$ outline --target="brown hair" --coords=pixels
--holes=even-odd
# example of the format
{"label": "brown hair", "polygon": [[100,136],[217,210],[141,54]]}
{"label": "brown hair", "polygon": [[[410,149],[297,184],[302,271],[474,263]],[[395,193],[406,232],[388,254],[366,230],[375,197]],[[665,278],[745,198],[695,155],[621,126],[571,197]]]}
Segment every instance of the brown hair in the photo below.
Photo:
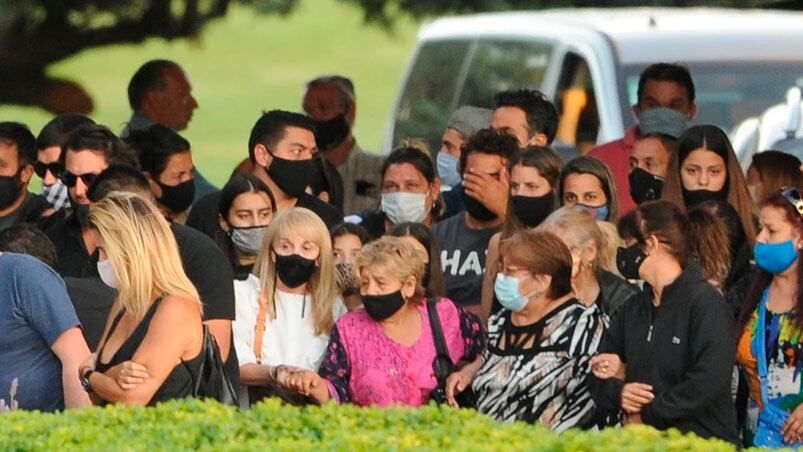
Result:
{"label": "brown hair", "polygon": [[779,151],[769,150],[754,155],[752,159],[751,166],[758,171],[763,188],[763,193],[769,194],[775,192],[784,187],[793,187],[799,190],[803,189],[803,177],[799,169],[801,162],[798,158],[793,155]]}
{"label": "brown hair", "polygon": [[615,181],[610,169],[607,164],[596,158],[588,155],[584,155],[576,158],[567,163],[561,171],[558,196],[561,205],[563,205],[563,200],[565,181],[568,176],[574,174],[589,174],[595,176],[598,180],[602,189],[606,196],[609,209],[608,217],[604,221],[615,221],[619,215],[619,198]]}
{"label": "brown hair", "polygon": [[678,140],[677,152],[672,155],[661,199],[674,203],[684,214],[687,210],[683,196],[683,188],[680,176],[681,165],[692,151],[699,149],[704,149],[713,152],[722,157],[726,164],[727,177],[726,181],[727,195],[727,201],[737,210],[750,246],[754,245],[756,232],[753,220],[754,207],[738,159],[726,134],[716,126],[708,125],[699,125],[688,128]]}
{"label": "brown hair", "polygon": [[707,210],[705,206],[698,205],[688,212],[689,227],[688,232],[694,254],[704,272],[706,279],[718,282],[718,287],[724,290],[729,268],[731,264],[731,254],[728,228],[724,220]]}
{"label": "brown hair", "polygon": [[522,230],[501,241],[500,246],[500,263],[503,257],[509,261],[524,266],[532,275],[550,275],[552,279],[547,296],[554,300],[569,294],[572,290],[571,280],[572,268],[572,256],[567,246],[555,234],[541,230]]}
{"label": "brown hair", "polygon": [[397,237],[403,237],[408,236],[413,238],[419,242],[423,247],[427,249],[429,260],[430,271],[428,285],[424,287],[427,297],[434,298],[444,297],[446,294],[440,255],[440,249],[433,233],[430,228],[421,223],[406,222],[394,225],[390,235]]}
{"label": "brown hair", "polygon": [[[555,206],[559,206],[560,202],[557,198],[558,187],[560,176],[560,172],[563,166],[563,162],[558,154],[551,148],[547,146],[530,146],[523,149],[518,153],[513,156],[508,166],[510,174],[515,166],[522,166],[536,169],[542,177],[546,179],[549,184],[553,197],[555,197]],[[502,229],[501,238],[505,238],[510,236],[517,231],[526,228],[513,212],[512,202],[514,197],[510,196],[509,201],[508,214]]]}
{"label": "brown hair", "polygon": [[699,262],[706,278],[720,280],[724,277],[723,270],[727,270],[730,258],[727,229],[723,221],[704,209],[694,209],[692,214],[687,217],[676,204],[663,200],[646,202],[640,205],[632,212],[634,226],[633,237],[641,244],[645,244],[648,237],[654,235],[663,243],[669,247],[671,253],[684,269],[693,259]]}

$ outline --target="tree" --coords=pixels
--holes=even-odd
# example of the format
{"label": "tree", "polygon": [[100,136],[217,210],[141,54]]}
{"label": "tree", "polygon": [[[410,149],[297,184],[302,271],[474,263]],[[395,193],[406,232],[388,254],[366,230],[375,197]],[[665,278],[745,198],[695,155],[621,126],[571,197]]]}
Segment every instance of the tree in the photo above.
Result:
{"label": "tree", "polygon": [[73,111],[88,113],[93,109],[92,99],[81,86],[71,81],[53,78],[46,75],[46,68],[51,64],[69,57],[85,49],[112,44],[139,42],[151,37],[174,39],[196,35],[209,20],[225,15],[229,0],[187,0],[180,2],[159,0],[0,0],[0,103],[40,106],[54,113]]}
{"label": "tree", "polygon": [[[137,43],[154,36],[170,40],[193,36],[201,32],[207,23],[226,14],[230,0],[0,0],[0,104],[15,104],[41,107],[53,113],[71,111],[89,113],[93,108],[93,101],[87,92],[75,82],[47,76],[48,66],[90,48],[123,43]],[[401,15],[407,14],[417,18],[443,14],[522,9],[537,9],[550,7],[685,6],[699,5],[741,7],[782,7],[790,9],[803,9],[801,0],[499,0],[339,0],[360,6],[367,20],[389,26]],[[285,14],[293,9],[299,0],[238,0],[262,12]]]}

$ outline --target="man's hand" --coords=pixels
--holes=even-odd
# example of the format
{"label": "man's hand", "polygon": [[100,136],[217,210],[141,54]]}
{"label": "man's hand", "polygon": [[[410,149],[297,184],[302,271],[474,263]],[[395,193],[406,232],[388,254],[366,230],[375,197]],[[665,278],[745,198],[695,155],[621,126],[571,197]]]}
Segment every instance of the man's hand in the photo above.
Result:
{"label": "man's hand", "polygon": [[498,180],[489,174],[477,172],[470,168],[464,173],[462,185],[466,194],[481,202],[486,208],[495,213],[502,219],[506,217],[509,198],[510,186],[510,180],[508,170],[503,167],[500,171]]}

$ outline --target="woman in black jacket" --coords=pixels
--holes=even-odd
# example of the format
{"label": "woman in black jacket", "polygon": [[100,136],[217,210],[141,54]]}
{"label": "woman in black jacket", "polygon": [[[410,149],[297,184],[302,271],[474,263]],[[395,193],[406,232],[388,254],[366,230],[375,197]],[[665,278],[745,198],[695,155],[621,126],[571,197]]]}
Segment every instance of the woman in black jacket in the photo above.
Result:
{"label": "woman in black jacket", "polygon": [[[598,409],[607,411],[621,408],[625,414],[625,423],[644,423],[660,429],[676,428],[683,432],[693,432],[702,437],[715,437],[735,443],[738,439],[734,406],[729,393],[736,346],[735,328],[732,314],[719,292],[706,281],[694,259],[693,242],[704,237],[689,237],[690,221],[677,207],[665,201],[643,203],[635,212],[635,244],[620,252],[620,269],[625,277],[645,280],[644,295],[627,303],[613,319],[600,344],[600,354],[592,360],[594,377],[589,384]],[[704,234],[705,229],[699,223],[694,230]]]}

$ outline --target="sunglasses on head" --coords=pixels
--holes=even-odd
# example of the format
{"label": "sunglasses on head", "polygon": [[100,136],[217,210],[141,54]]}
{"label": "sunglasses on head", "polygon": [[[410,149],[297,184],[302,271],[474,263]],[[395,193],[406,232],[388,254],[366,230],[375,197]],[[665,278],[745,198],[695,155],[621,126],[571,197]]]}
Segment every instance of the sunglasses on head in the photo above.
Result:
{"label": "sunglasses on head", "polygon": [[34,170],[37,176],[43,179],[48,171],[55,177],[58,179],[63,171],[62,165],[58,162],[54,162],[46,164],[37,160],[34,164]]}
{"label": "sunglasses on head", "polygon": [[783,187],[780,191],[781,195],[794,207],[795,207],[799,215],[803,216],[803,199],[800,194],[798,190],[792,187]]}
{"label": "sunglasses on head", "polygon": [[76,186],[78,179],[80,179],[84,185],[88,188],[96,179],[98,175],[97,174],[89,173],[80,175],[76,175],[66,171],[62,173],[60,177],[62,181],[68,188],[72,188]]}

